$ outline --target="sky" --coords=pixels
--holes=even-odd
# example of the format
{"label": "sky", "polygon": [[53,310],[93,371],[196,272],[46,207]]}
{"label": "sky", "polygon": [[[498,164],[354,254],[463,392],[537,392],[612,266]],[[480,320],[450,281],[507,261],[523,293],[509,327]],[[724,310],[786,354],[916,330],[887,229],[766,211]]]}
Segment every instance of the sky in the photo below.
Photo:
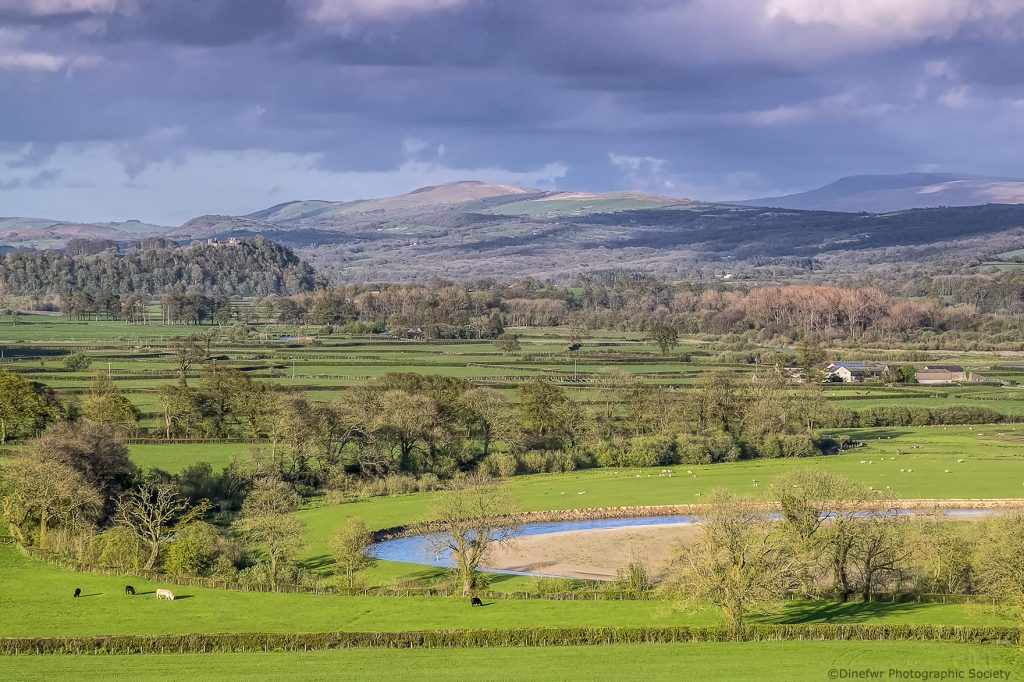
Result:
{"label": "sky", "polygon": [[1024,0],[0,0],[0,215],[87,221],[138,219],[172,226],[203,213],[242,214],[295,199],[346,200],[396,194],[426,185],[464,179],[583,191],[630,190],[707,200],[740,199],[806,190],[850,174],[933,170],[1010,177],[1024,177]]}

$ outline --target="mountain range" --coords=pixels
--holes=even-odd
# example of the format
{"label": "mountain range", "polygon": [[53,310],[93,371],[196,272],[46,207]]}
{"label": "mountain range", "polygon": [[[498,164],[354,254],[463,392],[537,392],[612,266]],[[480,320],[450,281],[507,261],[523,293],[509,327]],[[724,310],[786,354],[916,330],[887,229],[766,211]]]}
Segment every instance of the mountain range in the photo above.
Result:
{"label": "mountain range", "polygon": [[859,175],[846,177],[824,186],[809,191],[782,196],[758,198],[731,202],[742,205],[775,207],[792,209],[882,213],[918,208],[979,205],[991,203],[1014,204],[1024,203],[1024,180],[943,173],[904,173],[893,175]]}
{"label": "mountain range", "polygon": [[468,181],[425,187],[397,196],[355,201],[306,200],[287,202],[241,216],[208,214],[194,218],[175,228],[137,222],[84,224],[34,219],[0,219],[0,246],[51,248],[74,237],[128,241],[159,234],[180,241],[261,235],[287,245],[338,281],[395,281],[441,276],[453,278],[531,276],[561,278],[595,270],[629,270],[676,277],[699,266],[736,264],[842,269],[852,262],[888,263],[953,259],[967,265],[1021,247],[1024,209],[1024,181],[953,175],[915,173],[891,176],[853,176],[802,194],[725,203],[705,202],[633,192],[557,192]]}

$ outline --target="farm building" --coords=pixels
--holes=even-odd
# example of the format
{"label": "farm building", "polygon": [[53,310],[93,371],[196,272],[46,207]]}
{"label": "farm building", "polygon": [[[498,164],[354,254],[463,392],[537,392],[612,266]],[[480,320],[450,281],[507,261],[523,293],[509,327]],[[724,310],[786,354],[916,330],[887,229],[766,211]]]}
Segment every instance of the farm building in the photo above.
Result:
{"label": "farm building", "polygon": [[925,385],[942,385],[966,382],[975,382],[984,381],[983,377],[974,373],[965,371],[963,367],[956,365],[926,365],[916,372],[917,383]]}
{"label": "farm building", "polygon": [[871,362],[831,362],[826,369],[828,381],[850,383],[860,382],[878,377],[889,368],[886,364]]}

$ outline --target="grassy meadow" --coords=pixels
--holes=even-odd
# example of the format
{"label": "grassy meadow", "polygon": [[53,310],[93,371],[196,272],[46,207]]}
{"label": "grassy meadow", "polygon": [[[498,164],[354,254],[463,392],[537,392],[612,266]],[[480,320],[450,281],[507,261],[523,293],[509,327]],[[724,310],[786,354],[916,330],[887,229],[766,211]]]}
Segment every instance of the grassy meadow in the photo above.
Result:
{"label": "grassy meadow", "polygon": [[755,679],[771,682],[829,679],[829,670],[873,670],[887,672],[891,668],[910,670],[943,670],[1016,671],[1024,667],[1024,655],[1018,650],[1002,646],[906,642],[730,642],[709,644],[660,644],[581,647],[429,650],[353,650],[248,654],[189,654],[85,656],[37,656],[0,659],[0,676],[32,682],[56,682],[85,679],[128,680],[198,679],[239,680],[333,679],[356,680],[380,678],[433,681],[442,673],[445,680],[520,680],[562,682],[570,669],[574,679],[621,681],[641,675],[646,680],[712,679],[727,682]]}

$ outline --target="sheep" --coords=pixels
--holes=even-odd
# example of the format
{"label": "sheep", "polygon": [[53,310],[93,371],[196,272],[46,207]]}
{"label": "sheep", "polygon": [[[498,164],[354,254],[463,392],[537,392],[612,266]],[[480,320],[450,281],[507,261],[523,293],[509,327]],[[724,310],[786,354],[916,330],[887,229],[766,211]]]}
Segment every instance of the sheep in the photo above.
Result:
{"label": "sheep", "polygon": [[80,597],[82,592],[81,588],[75,588],[74,592],[73,597],[76,598]]}
{"label": "sheep", "polygon": [[130,585],[126,585],[125,588],[125,594],[128,595],[135,595],[136,593],[134,586]]}
{"label": "sheep", "polygon": [[471,600],[471,607],[479,606],[483,606],[482,600],[478,597],[472,597]]}
{"label": "sheep", "polygon": [[158,600],[165,599],[173,601],[175,598],[174,593],[167,589],[160,588],[155,591],[157,601]]}

